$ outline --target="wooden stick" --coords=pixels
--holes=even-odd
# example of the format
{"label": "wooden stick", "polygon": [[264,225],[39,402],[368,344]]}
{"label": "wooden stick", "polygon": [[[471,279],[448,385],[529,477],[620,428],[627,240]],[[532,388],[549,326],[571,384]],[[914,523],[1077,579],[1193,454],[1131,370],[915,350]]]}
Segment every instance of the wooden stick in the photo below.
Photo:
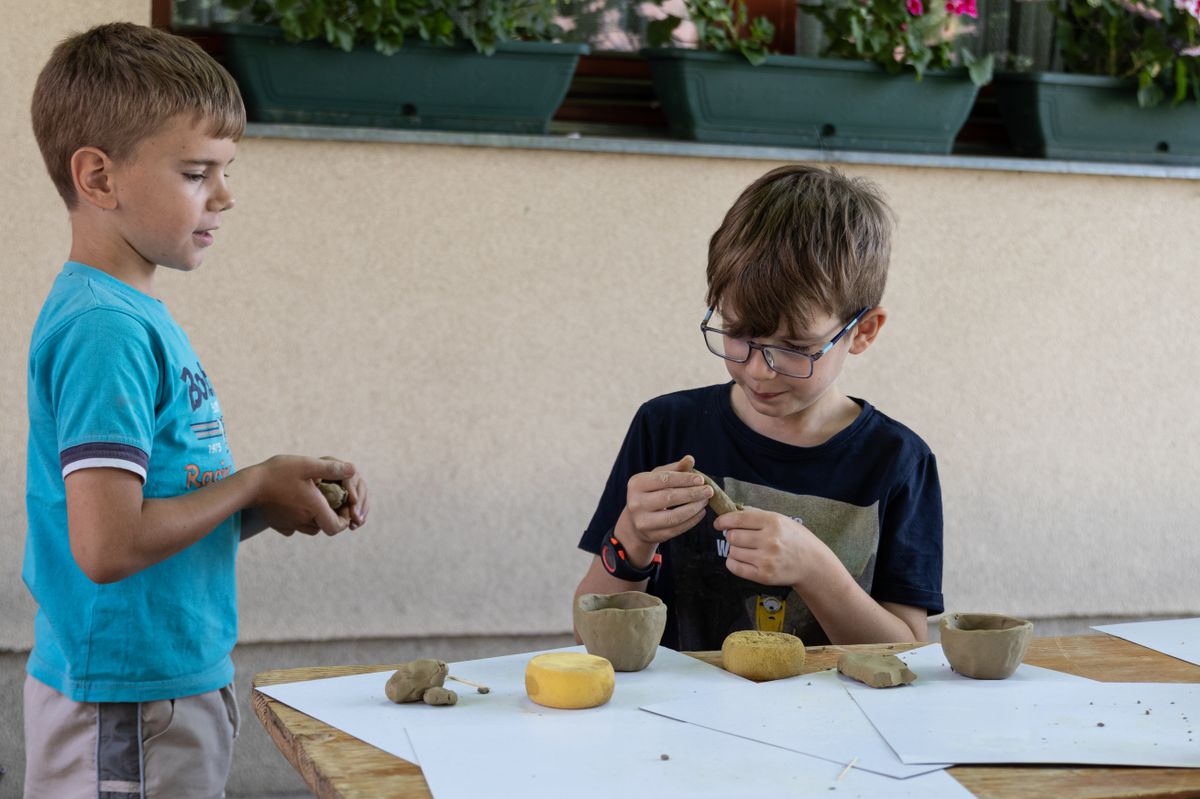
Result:
{"label": "wooden stick", "polygon": [[845,776],[858,761],[858,757],[856,756],[850,761],[838,776],[835,780],[840,780]]}
{"label": "wooden stick", "polygon": [[481,694],[486,694],[490,692],[490,688],[485,685],[461,678],[456,677],[448,674],[447,679],[451,680],[471,686],[477,689],[477,692]]}

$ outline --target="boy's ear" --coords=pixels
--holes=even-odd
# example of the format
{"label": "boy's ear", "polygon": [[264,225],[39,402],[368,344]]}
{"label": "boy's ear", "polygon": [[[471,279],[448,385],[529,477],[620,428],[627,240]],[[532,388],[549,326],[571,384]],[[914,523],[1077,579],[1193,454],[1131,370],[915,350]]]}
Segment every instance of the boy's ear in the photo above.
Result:
{"label": "boy's ear", "polygon": [[852,336],[849,350],[850,354],[862,354],[875,340],[888,317],[887,310],[880,306],[876,306],[865,313],[852,332]]}
{"label": "boy's ear", "polygon": [[80,200],[103,210],[112,210],[116,208],[117,201],[113,179],[113,162],[106,153],[96,147],[83,147],[73,153],[70,164],[72,177],[77,195]]}

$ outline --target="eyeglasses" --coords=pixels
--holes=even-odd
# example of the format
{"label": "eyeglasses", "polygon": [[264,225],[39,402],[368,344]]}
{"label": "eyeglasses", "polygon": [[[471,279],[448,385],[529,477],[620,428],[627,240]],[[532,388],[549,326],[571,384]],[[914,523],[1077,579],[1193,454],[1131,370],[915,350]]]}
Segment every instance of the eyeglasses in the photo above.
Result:
{"label": "eyeglasses", "polygon": [[715,306],[709,308],[700,326],[708,349],[714,354],[726,360],[738,363],[747,363],[755,349],[761,351],[765,361],[772,370],[784,376],[805,379],[811,377],[816,361],[833,348],[844,335],[851,331],[870,308],[866,307],[860,310],[832,339],[813,354],[778,345],[762,345],[744,338],[735,338],[722,330],[708,325],[715,311]]}

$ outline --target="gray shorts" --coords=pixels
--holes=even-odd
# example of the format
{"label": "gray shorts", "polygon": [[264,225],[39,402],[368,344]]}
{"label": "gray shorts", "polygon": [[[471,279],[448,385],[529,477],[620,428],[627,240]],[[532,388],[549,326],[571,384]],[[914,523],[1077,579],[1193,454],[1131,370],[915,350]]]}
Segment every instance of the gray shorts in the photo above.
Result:
{"label": "gray shorts", "polygon": [[238,733],[240,717],[232,684],[216,691],[169,700],[135,703],[91,703],[74,701],[27,674],[24,689],[24,723],[26,758],[24,797],[30,799],[212,799],[223,796],[231,762],[233,742]]}

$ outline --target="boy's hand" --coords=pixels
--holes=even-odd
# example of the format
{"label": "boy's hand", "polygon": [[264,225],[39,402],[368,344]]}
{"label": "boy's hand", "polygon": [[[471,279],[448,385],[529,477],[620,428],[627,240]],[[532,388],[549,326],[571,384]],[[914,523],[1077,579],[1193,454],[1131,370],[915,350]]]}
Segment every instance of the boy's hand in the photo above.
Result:
{"label": "boy's hand", "polygon": [[[364,478],[356,472],[339,482],[347,492],[346,502],[338,509],[337,514],[347,523],[350,530],[355,530],[365,524],[368,511],[367,494],[367,486]],[[338,461],[338,459],[331,456],[322,456],[322,460]]]}
{"label": "boy's hand", "polygon": [[814,567],[829,550],[809,529],[795,519],[776,513],[753,508],[724,514],[714,520],[714,528],[723,531],[729,546],[726,567],[735,575],[763,585],[780,586],[801,586],[810,582]]}
{"label": "boy's hand", "polygon": [[[255,506],[268,525],[287,536],[296,531],[311,535],[320,530],[332,536],[346,529],[350,522],[355,503],[352,499],[343,516],[334,512],[315,484],[318,480],[353,482],[355,471],[353,464],[332,459],[287,455],[278,455],[251,468],[255,470],[258,483]],[[365,496],[365,487],[356,484],[356,490]]]}
{"label": "boy's hand", "polygon": [[703,519],[708,500],[712,495],[712,489],[705,485],[702,477],[690,471],[694,464],[694,458],[689,455],[676,462],[651,471],[637,474],[628,480],[626,512],[632,533],[646,544],[655,545],[675,537],[693,527]]}

